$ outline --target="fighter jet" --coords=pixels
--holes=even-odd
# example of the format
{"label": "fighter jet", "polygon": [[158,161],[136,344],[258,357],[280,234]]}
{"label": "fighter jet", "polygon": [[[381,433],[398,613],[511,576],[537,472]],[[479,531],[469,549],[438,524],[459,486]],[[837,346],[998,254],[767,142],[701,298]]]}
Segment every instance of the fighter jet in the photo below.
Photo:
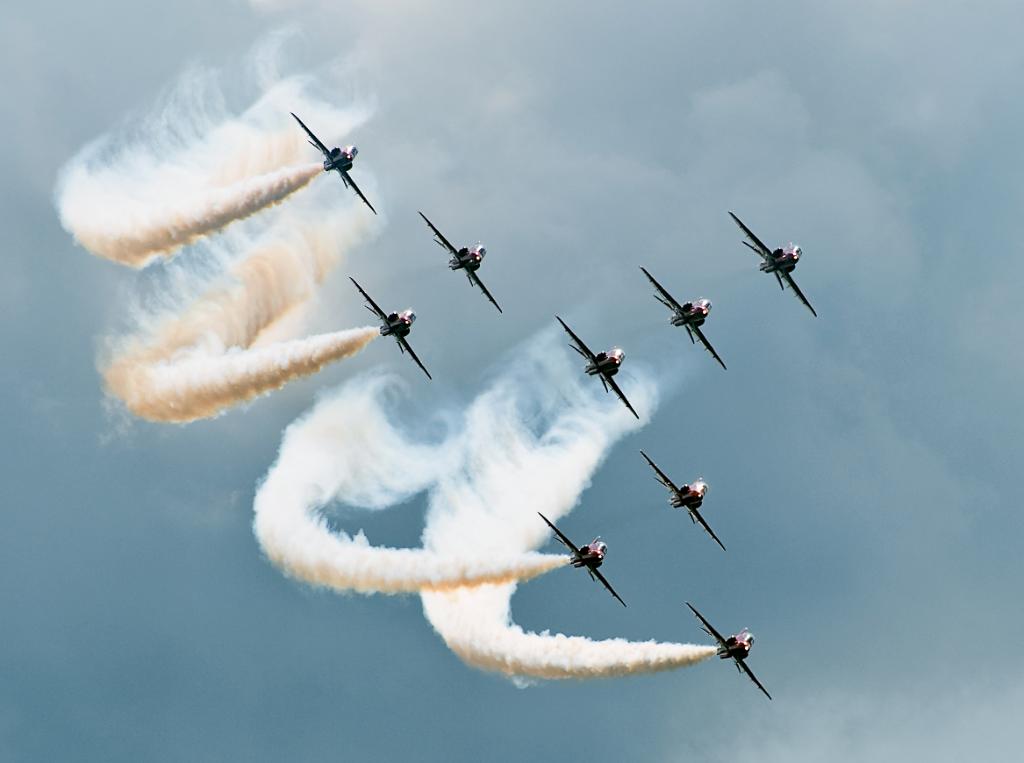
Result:
{"label": "fighter jet", "polygon": [[354,159],[358,152],[357,146],[351,145],[341,148],[335,147],[329,150],[302,121],[296,114],[290,113],[308,135],[310,144],[322,152],[324,157],[323,166],[325,172],[337,170],[346,187],[351,187],[362,201],[370,208],[373,213],[377,214],[374,208],[366,198],[348,173],[352,167]]}
{"label": "fighter jet", "polygon": [[675,326],[683,326],[687,330],[691,343],[695,343],[694,334],[724,370],[727,367],[700,329],[709,315],[712,305],[710,300],[703,298],[681,304],[674,299],[642,265],[641,269],[658,293],[654,295],[655,299],[671,310],[670,323]]}
{"label": "fighter jet", "polygon": [[607,544],[597,538],[585,546],[579,548],[539,511],[538,513],[546,524],[552,529],[560,543],[570,550],[572,557],[572,565],[576,568],[586,568],[592,580],[596,579],[625,607],[625,603],[597,568],[601,566],[607,551]]}
{"label": "fighter jet", "polygon": [[479,287],[488,300],[502,313],[502,310],[492,295],[480,279],[476,272],[480,267],[486,254],[486,248],[479,243],[472,247],[464,247],[457,249],[448,241],[423,213],[418,212],[435,235],[434,241],[452,255],[449,261],[449,268],[453,270],[464,269],[471,284]]}
{"label": "fighter jet", "polygon": [[638,414],[615,382],[612,377],[617,374],[624,359],[624,351],[620,348],[613,348],[605,352],[601,352],[595,355],[559,316],[555,316],[564,329],[570,336],[575,344],[569,346],[589,361],[585,369],[588,375],[600,377],[606,392],[610,389],[614,392],[636,418],[640,418]]}
{"label": "fighter jet", "polygon": [[732,658],[738,670],[744,672],[771,701],[771,696],[745,663],[754,642],[754,636],[745,627],[741,632],[726,639],[716,630],[709,623],[690,603],[686,601],[687,605],[700,621],[704,631],[718,642],[717,654],[722,659]]}
{"label": "fighter jet", "polygon": [[416,316],[411,308],[400,312],[392,312],[386,315],[381,309],[352,277],[350,279],[367,303],[366,307],[379,318],[382,324],[379,330],[382,336],[390,335],[394,337],[403,353],[408,352],[411,358],[431,380],[432,377],[406,340]]}
{"label": "fighter jet", "polygon": [[689,484],[685,484],[681,487],[677,487],[673,482],[653,461],[642,449],[641,454],[657,475],[656,480],[670,491],[669,504],[676,508],[685,508],[689,513],[692,522],[699,523],[724,551],[724,545],[703,518],[698,510],[702,503],[708,489],[707,483],[701,477]]}
{"label": "fighter jet", "polygon": [[802,255],[802,251],[800,247],[791,243],[786,247],[771,250],[730,210],[730,215],[739,228],[743,231],[748,240],[743,243],[763,259],[760,267],[760,271],[774,274],[781,289],[785,288],[783,281],[789,285],[799,300],[817,317],[816,312],[795,282],[791,275]]}

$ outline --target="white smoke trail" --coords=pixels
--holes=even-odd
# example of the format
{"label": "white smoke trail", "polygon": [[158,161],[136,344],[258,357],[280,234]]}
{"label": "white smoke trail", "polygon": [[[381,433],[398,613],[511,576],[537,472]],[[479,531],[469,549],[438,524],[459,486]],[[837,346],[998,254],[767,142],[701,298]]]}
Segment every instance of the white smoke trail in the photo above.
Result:
{"label": "white smoke trail", "polygon": [[[518,582],[566,564],[566,557],[532,552],[550,536],[537,511],[557,520],[573,507],[613,443],[638,425],[616,400],[600,399],[587,387],[548,334],[529,349],[515,352],[516,365],[473,403],[463,421],[450,423],[448,434],[435,443],[417,443],[393,425],[386,412],[393,402],[388,381],[354,380],[287,430],[278,459],[256,492],[254,532],[269,558],[291,575],[311,583],[367,593],[420,591],[426,616],[451,649],[470,665],[511,675],[541,678],[586,678],[670,669],[692,664],[715,654],[712,647],[527,633],[510,621],[510,598]],[[431,497],[422,549],[373,548],[364,537],[333,533],[316,511],[334,501],[378,510],[427,489]],[[657,402],[654,385],[642,378],[630,384],[630,397],[640,410],[650,412]]]}
{"label": "white smoke trail", "polygon": [[425,614],[453,652],[469,665],[511,676],[549,679],[598,678],[665,671],[693,665],[715,655],[716,647],[681,643],[637,642],[620,639],[593,640],[586,637],[527,632],[511,622],[510,601],[515,584],[462,588],[448,592],[422,592]]}
{"label": "white smoke trail", "polygon": [[[186,422],[210,416],[320,370],[323,366],[357,353],[380,334],[374,326],[254,346],[283,317],[312,298],[323,279],[338,263],[342,254],[369,233],[368,222],[351,222],[336,216],[322,220],[293,211],[251,246],[246,257],[230,268],[230,283],[210,288],[186,308],[173,307],[157,319],[146,318],[155,327],[120,341],[102,370],[107,391],[124,402],[129,411],[151,421]],[[182,286],[189,288],[191,280],[200,278],[188,263],[180,265]]]}
{"label": "white smoke trail", "polygon": [[[100,364],[106,389],[137,416],[156,421],[185,422],[214,415],[359,351],[378,334],[375,328],[360,328],[295,339],[296,325],[281,320],[309,301],[344,254],[373,233],[378,222],[334,176],[329,186],[310,190],[288,208],[265,213],[269,226],[257,219],[200,245],[201,257],[178,258],[163,269],[183,295],[163,310],[122,311],[134,326],[128,336],[112,342]],[[339,137],[363,123],[370,113],[364,106],[335,109],[305,95],[311,83],[296,75],[270,84],[255,103],[238,116],[228,112],[214,75],[191,70],[138,128],[120,130],[129,136],[107,136],[82,150],[61,172],[56,197],[62,222],[78,241],[95,253],[135,268],[283,199],[322,172],[309,159],[316,154],[288,113],[293,109],[326,128],[325,140]],[[210,260],[229,272],[211,279]],[[255,63],[265,74],[274,68],[258,56]],[[283,341],[268,341],[271,330]]]}
{"label": "white smoke trail", "polygon": [[[340,111],[304,96],[305,79],[295,76],[273,84],[247,111],[236,116],[214,107],[223,99],[208,74],[192,71],[183,76],[175,89],[129,139],[107,136],[82,149],[61,171],[55,199],[63,226],[90,252],[131,267],[141,268],[159,256],[169,256],[185,245],[281,201],[308,184],[322,171],[315,153],[288,112],[300,111],[311,125],[323,125],[323,140],[331,140],[352,132],[366,120],[369,111],[361,106]],[[339,192],[339,197],[349,204],[355,204]]]}
{"label": "white smoke trail", "polygon": [[62,223],[79,244],[95,254],[131,267],[142,268],[158,255],[170,256],[180,248],[233,222],[249,216],[284,199],[313,180],[323,170],[319,164],[304,164],[283,168],[269,174],[246,179],[222,188],[205,187],[198,177],[196,187],[183,196],[158,200],[119,197],[103,186],[81,165],[71,168],[65,176],[59,205]]}
{"label": "white smoke trail", "polygon": [[289,381],[315,373],[328,364],[354,355],[379,335],[377,328],[371,326],[278,343],[270,347],[227,353],[213,358],[197,355],[171,361],[134,356],[121,358],[105,371],[105,377],[109,390],[123,401],[129,410],[141,417],[153,421],[184,423],[215,415],[227,408],[284,386]]}
{"label": "white smoke trail", "polygon": [[565,564],[565,556],[513,552],[504,554],[474,553],[471,547],[456,555],[443,555],[420,549],[398,549],[371,546],[361,532],[354,537],[332,532],[316,511],[341,495],[348,502],[377,509],[427,488],[459,456],[450,444],[422,445],[411,443],[390,425],[380,400],[389,382],[363,378],[346,385],[339,394],[321,401],[311,413],[291,425],[284,435],[280,455],[256,493],[254,530],[266,555],[287,573],[312,584],[365,593],[406,593],[483,582],[501,582],[532,577]]}

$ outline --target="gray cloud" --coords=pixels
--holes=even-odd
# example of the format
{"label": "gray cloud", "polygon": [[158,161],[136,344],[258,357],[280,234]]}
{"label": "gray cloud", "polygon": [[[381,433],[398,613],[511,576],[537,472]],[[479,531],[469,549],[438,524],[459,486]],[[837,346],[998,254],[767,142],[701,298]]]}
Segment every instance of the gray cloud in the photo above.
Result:
{"label": "gray cloud", "polygon": [[[1015,295],[1022,160],[1015,147],[1024,119],[1013,85],[1021,68],[1018,4],[936,9],[928,3],[645,5],[626,10],[573,2],[543,7],[452,4],[307,4],[254,11],[239,4],[64,6],[4,10],[0,62],[10,75],[1,162],[7,243],[1,410],[10,446],[3,460],[7,523],[0,537],[3,625],[0,749],[8,759],[266,759],[286,757],[553,759],[566,745],[595,744],[597,759],[722,759],[913,758],[994,757],[1021,744],[1008,712],[1021,704],[1006,662],[981,650],[1019,630],[1020,524],[1015,498],[1021,364],[1012,339],[1024,313]],[[680,602],[693,599],[727,629],[750,625],[760,637],[752,663],[777,700],[768,704],[719,662],[676,676],[518,690],[462,666],[426,628],[416,602],[351,599],[306,592],[260,559],[248,526],[252,487],[274,458],[281,432],[320,390],[379,363],[409,374],[401,359],[376,351],[213,422],[164,429],[141,423],[97,448],[99,434],[110,431],[92,358],[122,296],[139,288],[136,279],[75,250],[57,223],[50,195],[57,168],[84,143],[146,107],[189,61],[226,67],[231,99],[252,100],[234,65],[261,32],[296,22],[300,37],[284,43],[284,70],[318,68],[340,55],[355,75],[331,93],[341,104],[369,91],[379,106],[359,137],[360,158],[376,177],[387,229],[348,265],[397,304],[413,303],[421,316],[416,332],[440,379],[405,406],[429,429],[432,400],[471,401],[501,352],[566,310],[594,340],[625,344],[631,363],[671,354],[686,380],[649,426],[614,450],[571,520],[605,536],[628,612],[617,612],[582,580],[554,575],[523,586],[512,604],[524,628],[674,640],[699,636]],[[724,212],[733,207],[768,240],[799,240],[807,254],[797,279],[821,313],[817,321],[757,270]],[[642,446],[681,475],[703,473],[711,483],[708,516],[730,550],[725,555],[668,509],[635,451]],[[724,373],[669,328],[636,267],[645,264],[678,296],[701,292],[716,301],[708,333],[731,367]],[[415,211],[422,208],[451,238],[488,244],[487,283],[507,311],[500,317],[445,266]],[[417,545],[425,503],[418,498],[380,515],[343,510],[344,525],[393,545]],[[341,270],[326,283],[311,318],[316,326],[347,326],[360,313]]]}

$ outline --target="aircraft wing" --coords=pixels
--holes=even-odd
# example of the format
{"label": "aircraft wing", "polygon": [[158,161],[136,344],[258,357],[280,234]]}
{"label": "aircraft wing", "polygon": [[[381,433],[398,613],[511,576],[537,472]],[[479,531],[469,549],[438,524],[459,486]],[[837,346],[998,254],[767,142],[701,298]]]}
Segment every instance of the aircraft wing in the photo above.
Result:
{"label": "aircraft wing", "polygon": [[602,374],[603,379],[636,418],[639,420],[639,416],[624,394],[618,386],[612,377]]}
{"label": "aircraft wing", "polygon": [[782,276],[801,302],[810,310],[815,317],[818,317],[816,312],[795,282],[790,273],[783,272]]}
{"label": "aircraft wing", "polygon": [[556,316],[556,318],[575,343],[577,351],[596,364],[597,360],[594,354],[585,344],[568,326],[560,317]]}
{"label": "aircraft wing", "polygon": [[739,660],[734,658],[734,660],[742,671],[744,671],[747,675],[764,694],[771,700],[772,698],[769,693],[746,664],[745,661]]}
{"label": "aircraft wing", "polygon": [[410,355],[412,359],[428,377],[428,379],[433,380],[429,372],[412,349],[405,337],[402,337],[397,340],[401,348]]}
{"label": "aircraft wing", "polygon": [[313,133],[302,121],[299,117],[293,113],[290,113],[293,117],[307,134],[311,143],[321,151],[325,155],[329,156],[330,152],[329,150]]}
{"label": "aircraft wing", "polygon": [[680,493],[679,489],[674,483],[653,461],[642,449],[641,454],[656,473],[658,475],[657,480],[664,486],[675,493]]}
{"label": "aircraft wing", "polygon": [[734,221],[752,243],[752,245],[748,244],[752,249],[768,262],[772,262],[772,250],[767,247],[732,211],[728,212]]}
{"label": "aircraft wing", "polygon": [[498,309],[499,313],[503,312],[497,302],[483,283],[475,273],[471,271],[467,271],[470,282],[479,287],[488,300]]}
{"label": "aircraft wing", "polygon": [[429,220],[422,212],[418,212],[435,235],[438,243],[448,250],[451,254],[457,256],[459,251],[451,244]]}
{"label": "aircraft wing", "polygon": [[686,602],[687,605],[700,621],[704,625],[703,630],[717,640],[720,646],[725,647],[726,645],[726,639],[716,630],[711,625],[689,602]]}
{"label": "aircraft wing", "polygon": [[688,509],[691,514],[703,528],[718,544],[723,550],[727,550],[724,545],[706,522],[697,509],[692,507]]}
{"label": "aircraft wing", "polygon": [[348,173],[338,169],[339,173],[342,177],[346,184],[351,186],[351,187],[359,197],[371,210],[375,215],[377,214],[375,209],[365,196],[361,191],[355,182]]}
{"label": "aircraft wing", "polygon": [[640,268],[654,287],[660,293],[662,298],[655,297],[660,301],[667,306],[676,310],[682,311],[682,307],[658,282],[642,265]]}
{"label": "aircraft wing", "polygon": [[557,539],[565,546],[571,550],[577,557],[580,553],[580,549],[566,536],[549,520],[542,514],[539,511],[538,513],[544,521],[553,531],[556,535]]}
{"label": "aircraft wing", "polygon": [[382,320],[386,322],[387,320],[387,316],[381,309],[353,278],[350,277],[350,279],[357,289],[368,303],[368,308],[378,316]]}
{"label": "aircraft wing", "polygon": [[596,569],[591,569],[590,571],[602,584],[624,607],[627,606],[600,571]]}
{"label": "aircraft wing", "polygon": [[690,325],[689,328],[693,331],[704,346],[713,356],[715,359],[722,367],[725,371],[726,366],[720,357],[707,339],[701,331],[699,327],[695,325]]}

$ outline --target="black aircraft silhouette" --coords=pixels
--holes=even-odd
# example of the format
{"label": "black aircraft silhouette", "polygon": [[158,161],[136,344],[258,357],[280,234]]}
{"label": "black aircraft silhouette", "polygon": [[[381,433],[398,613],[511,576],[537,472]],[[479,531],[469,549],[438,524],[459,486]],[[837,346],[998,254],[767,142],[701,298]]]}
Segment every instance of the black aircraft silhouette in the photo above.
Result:
{"label": "black aircraft silhouette", "polygon": [[612,377],[617,374],[624,359],[624,351],[620,348],[615,347],[607,351],[603,351],[595,355],[586,345],[568,326],[560,317],[556,316],[556,318],[575,343],[569,346],[588,361],[585,371],[588,375],[600,377],[606,392],[611,389],[619,398],[636,418],[640,418],[638,414],[615,382]]}
{"label": "black aircraft silhouette", "polygon": [[463,269],[472,285],[479,287],[485,296],[497,309],[501,313],[502,309],[480,279],[477,273],[486,254],[486,248],[479,243],[472,247],[464,247],[457,249],[448,241],[423,213],[419,211],[420,215],[435,235],[435,242],[450,253],[449,267],[453,270]]}
{"label": "black aircraft silhouette", "polygon": [[642,449],[641,454],[657,475],[656,480],[670,491],[669,504],[676,508],[685,508],[689,513],[691,520],[695,523],[699,523],[702,527],[719,545],[725,551],[724,545],[706,522],[698,510],[702,504],[709,485],[700,477],[692,483],[677,487],[674,483],[653,461]]}
{"label": "black aircraft silhouette", "polygon": [[722,659],[732,658],[738,670],[745,673],[771,701],[771,696],[745,663],[753,644],[754,636],[745,628],[738,634],[725,638],[716,630],[709,623],[690,603],[686,601],[687,605],[700,621],[704,632],[713,637],[718,643],[717,655]]}
{"label": "black aircraft silhouette", "polygon": [[560,543],[570,550],[572,557],[571,564],[577,568],[586,568],[592,580],[597,579],[623,606],[627,606],[610,584],[598,570],[602,563],[607,552],[607,544],[597,538],[586,546],[578,547],[551,522],[542,513],[538,513],[546,524],[552,529]]}
{"label": "black aircraft silhouette", "polygon": [[762,258],[760,271],[774,274],[781,289],[785,288],[783,281],[789,285],[799,300],[817,317],[816,312],[795,282],[791,275],[802,255],[802,251],[800,247],[791,243],[786,247],[778,248],[774,250],[769,249],[731,210],[729,214],[748,239],[744,244]]}
{"label": "black aircraft silhouette", "polygon": [[703,298],[681,304],[672,297],[643,266],[639,267],[659,293],[654,295],[655,299],[673,311],[669,321],[675,326],[683,326],[687,330],[691,343],[695,343],[694,334],[724,370],[727,367],[700,329],[709,315],[712,305],[710,300]]}
{"label": "black aircraft silhouette", "polygon": [[309,138],[309,143],[322,152],[324,157],[323,166],[325,172],[337,170],[346,187],[351,187],[362,201],[370,208],[373,213],[377,214],[374,208],[366,198],[348,173],[352,167],[354,159],[358,152],[357,146],[352,145],[341,148],[335,147],[329,150],[302,121],[296,114],[290,113],[307,134]]}
{"label": "black aircraft silhouette", "polygon": [[421,369],[427,375],[428,379],[432,379],[432,377],[406,340],[416,316],[411,308],[403,311],[386,314],[381,309],[352,277],[349,278],[367,302],[366,307],[379,318],[382,324],[379,330],[382,336],[390,335],[394,337],[403,353],[408,352],[411,358]]}

